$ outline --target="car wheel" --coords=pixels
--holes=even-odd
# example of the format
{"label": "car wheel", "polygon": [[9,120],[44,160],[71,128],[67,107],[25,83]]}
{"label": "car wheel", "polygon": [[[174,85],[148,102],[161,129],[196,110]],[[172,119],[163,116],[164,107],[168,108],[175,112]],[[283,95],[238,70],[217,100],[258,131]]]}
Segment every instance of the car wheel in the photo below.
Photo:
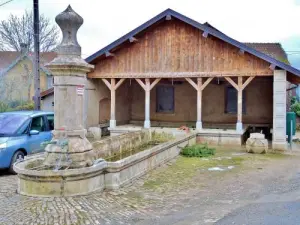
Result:
{"label": "car wheel", "polygon": [[10,173],[16,174],[14,170],[13,169],[13,164],[18,161],[21,160],[25,159],[24,158],[24,154],[25,155],[22,151],[19,151],[15,152],[12,158],[9,170]]}

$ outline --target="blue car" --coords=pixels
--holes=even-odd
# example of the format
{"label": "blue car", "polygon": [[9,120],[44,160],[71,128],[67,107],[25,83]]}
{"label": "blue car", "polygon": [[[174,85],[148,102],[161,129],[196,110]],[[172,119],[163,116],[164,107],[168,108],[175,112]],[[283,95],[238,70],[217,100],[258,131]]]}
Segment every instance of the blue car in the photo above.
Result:
{"label": "blue car", "polygon": [[41,142],[50,141],[52,137],[52,133],[51,132],[54,128],[54,112],[30,111],[19,111],[17,112],[12,112],[0,113],[0,169],[9,169],[10,172],[14,172],[13,169],[13,164],[18,160],[23,159],[25,155],[42,152],[45,149],[41,146]]}

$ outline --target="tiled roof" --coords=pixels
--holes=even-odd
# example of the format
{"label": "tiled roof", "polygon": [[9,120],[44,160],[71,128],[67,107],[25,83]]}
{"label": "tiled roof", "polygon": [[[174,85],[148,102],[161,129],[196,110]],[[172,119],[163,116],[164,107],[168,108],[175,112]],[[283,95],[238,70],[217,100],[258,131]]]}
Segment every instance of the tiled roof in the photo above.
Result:
{"label": "tiled roof", "polygon": [[40,93],[40,97],[43,98],[46,96],[47,96],[54,93],[54,87],[51,88],[46,90]]}
{"label": "tiled roof", "polygon": [[280,43],[243,43],[249,47],[253,48],[258,51],[262,52],[267,55],[280,61],[282,61],[289,64],[287,55]]}
{"label": "tiled roof", "polygon": [[[20,52],[12,51],[0,51],[0,73],[7,70],[10,66],[20,59],[21,54]],[[57,55],[55,52],[43,52],[45,53],[40,53],[40,65],[43,66],[53,60]],[[30,52],[26,54],[28,57],[32,58],[34,57],[34,53],[32,52]]]}

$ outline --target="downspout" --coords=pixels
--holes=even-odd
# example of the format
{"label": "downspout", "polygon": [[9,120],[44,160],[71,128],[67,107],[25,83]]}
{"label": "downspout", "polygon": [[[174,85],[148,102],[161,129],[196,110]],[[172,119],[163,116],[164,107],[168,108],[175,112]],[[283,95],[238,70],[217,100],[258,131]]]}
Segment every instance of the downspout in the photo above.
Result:
{"label": "downspout", "polygon": [[297,83],[297,85],[286,90],[287,91],[289,91],[297,88],[299,85]]}

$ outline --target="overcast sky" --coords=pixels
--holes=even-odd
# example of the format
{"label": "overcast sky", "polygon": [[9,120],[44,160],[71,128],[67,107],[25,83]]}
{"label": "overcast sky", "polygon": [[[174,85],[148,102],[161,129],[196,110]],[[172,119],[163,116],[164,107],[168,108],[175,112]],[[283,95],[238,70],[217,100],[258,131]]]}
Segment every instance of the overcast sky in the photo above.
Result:
{"label": "overcast sky", "polygon": [[[55,24],[55,16],[62,11],[70,4],[74,10],[84,18],[84,24],[80,29],[78,35],[79,42],[82,47],[83,58],[85,58],[143,23],[168,8],[172,9],[202,23],[207,21],[218,29],[234,39],[243,42],[281,42],[283,46],[289,55],[289,58],[293,65],[300,68],[300,0],[146,0],[81,0],[40,0],[40,13],[46,15]],[[0,20],[4,20],[11,14],[22,15],[26,9],[32,11],[32,4],[33,0],[13,0],[12,2],[0,7]],[[8,0],[0,0],[0,4],[7,1]]]}

